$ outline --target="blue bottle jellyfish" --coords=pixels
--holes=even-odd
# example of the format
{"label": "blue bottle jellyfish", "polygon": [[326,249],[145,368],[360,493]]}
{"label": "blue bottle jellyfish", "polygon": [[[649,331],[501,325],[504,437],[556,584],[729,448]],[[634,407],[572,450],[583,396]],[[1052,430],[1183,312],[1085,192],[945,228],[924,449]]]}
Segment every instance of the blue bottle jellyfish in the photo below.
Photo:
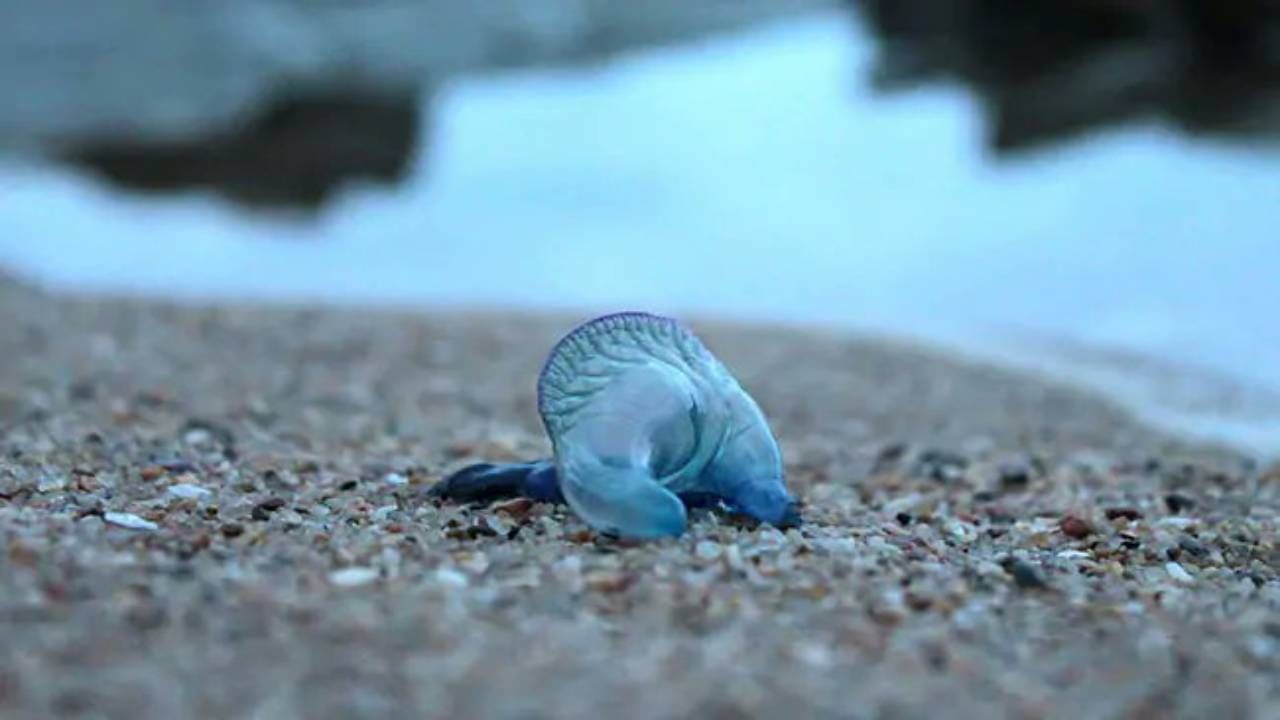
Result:
{"label": "blue bottle jellyfish", "polygon": [[569,332],[553,349],[538,379],[538,408],[553,448],[553,459],[528,463],[472,465],[461,470],[432,488],[435,495],[471,501],[519,494],[543,501],[565,502],[589,525],[600,532],[628,538],[646,539],[681,535],[687,525],[687,508],[719,505],[783,528],[799,524],[798,507],[786,489],[779,448],[759,407],[727,370],[688,329],[673,319],[642,313],[621,313],[594,319]]}

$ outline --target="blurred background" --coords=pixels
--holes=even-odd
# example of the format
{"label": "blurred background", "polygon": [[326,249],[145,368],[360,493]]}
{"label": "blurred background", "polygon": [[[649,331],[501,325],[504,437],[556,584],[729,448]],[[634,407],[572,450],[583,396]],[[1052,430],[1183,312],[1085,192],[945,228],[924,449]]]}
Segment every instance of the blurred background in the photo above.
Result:
{"label": "blurred background", "polygon": [[489,0],[191,0],[7,0],[0,47],[0,270],[59,289],[148,295],[181,300],[287,301],[598,312],[635,308],[693,316],[829,326],[917,339],[1101,389],[1156,423],[1269,453],[1280,451],[1280,7],[1276,0]]}

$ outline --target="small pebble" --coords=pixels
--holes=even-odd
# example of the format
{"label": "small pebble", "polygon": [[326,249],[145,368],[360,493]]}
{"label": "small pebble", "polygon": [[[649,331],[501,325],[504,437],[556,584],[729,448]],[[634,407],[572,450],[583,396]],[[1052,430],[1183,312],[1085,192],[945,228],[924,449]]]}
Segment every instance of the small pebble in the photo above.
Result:
{"label": "small pebble", "polygon": [[257,504],[251,512],[251,517],[255,520],[264,522],[270,519],[271,514],[279,510],[284,507],[285,502],[282,498],[271,497]]}
{"label": "small pebble", "polygon": [[105,512],[103,518],[107,523],[130,529],[139,530],[153,531],[158,529],[158,525],[131,513],[111,512]]}
{"label": "small pebble", "polygon": [[973,542],[977,538],[977,533],[973,526],[963,522],[953,520],[944,525],[944,530],[948,536],[954,541],[961,544],[965,544]]}
{"label": "small pebble", "polygon": [[529,513],[535,505],[534,501],[528,498],[517,498],[509,501],[496,504],[493,508],[494,512],[501,513],[517,518],[523,517]]}
{"label": "small pebble", "polygon": [[479,517],[474,520],[471,525],[461,531],[460,536],[473,540],[482,537],[497,537],[501,532],[490,523],[487,518]]}
{"label": "small pebble", "polygon": [[998,474],[1000,485],[1006,489],[1013,489],[1024,488],[1029,484],[1030,478],[1030,469],[1026,464],[1019,462],[1010,462],[1001,465],[998,470]]}
{"label": "small pebble", "polygon": [[897,463],[906,454],[907,446],[902,443],[892,443],[881,448],[876,457],[871,472],[874,474],[879,474],[885,471]]}
{"label": "small pebble", "polygon": [[705,560],[714,560],[720,557],[722,550],[720,544],[709,540],[698,541],[695,547],[695,553],[698,558]]}
{"label": "small pebble", "polygon": [[584,582],[587,587],[595,591],[607,594],[621,592],[627,589],[631,583],[631,578],[624,573],[609,571],[590,573],[584,578]]}
{"label": "small pebble", "polygon": [[[850,538],[831,538],[815,540],[815,545],[820,548],[833,555],[855,555],[859,549],[858,542]],[[735,549],[732,545],[729,550]]]}
{"label": "small pebble", "polygon": [[1182,584],[1191,584],[1195,581],[1193,576],[1178,562],[1170,561],[1165,564],[1165,568],[1170,577],[1175,581]]}
{"label": "small pebble", "polygon": [[735,570],[741,570],[745,567],[743,561],[741,551],[738,546],[734,544],[730,544],[725,547],[725,559],[729,567]]}
{"label": "small pebble", "polygon": [[409,482],[408,478],[401,474],[393,472],[385,474],[382,480],[386,483],[393,486],[403,486],[408,484]]}
{"label": "small pebble", "polygon": [[169,487],[167,491],[169,494],[179,498],[188,499],[199,499],[210,495],[211,491],[205,488],[195,485],[187,483],[180,483]]}
{"label": "small pebble", "polygon": [[1059,524],[1061,531],[1066,535],[1074,539],[1082,539],[1092,534],[1094,530],[1090,523],[1080,517],[1073,515],[1068,515],[1063,517]]}
{"label": "small pebble", "polygon": [[66,482],[63,477],[51,476],[40,480],[37,486],[37,491],[43,493],[65,490]]}
{"label": "small pebble", "polygon": [[1179,540],[1179,547],[1193,556],[1198,557],[1203,557],[1208,555],[1209,551],[1201,542],[1190,536],[1184,535]]}
{"label": "small pebble", "polygon": [[1048,585],[1037,568],[1025,561],[1016,558],[1008,561],[1006,569],[1013,578],[1018,587],[1027,590],[1040,590],[1047,589]]}
{"label": "small pebble", "polygon": [[442,585],[458,588],[464,588],[468,586],[469,582],[465,574],[450,568],[438,568],[434,574],[436,581]]}
{"label": "small pebble", "polygon": [[365,567],[348,567],[333,571],[329,575],[329,580],[332,584],[343,587],[354,587],[368,584],[378,579],[379,574],[376,569]]}
{"label": "small pebble", "polygon": [[910,513],[913,509],[921,503],[924,498],[920,493],[911,493],[910,494],[898,497],[886,503],[883,508],[885,513],[894,516]]}
{"label": "small pebble", "polygon": [[1188,496],[1178,493],[1171,493],[1164,498],[1167,507],[1170,513],[1177,515],[1182,513],[1195,507],[1196,501]]}
{"label": "small pebble", "polygon": [[486,515],[482,520],[485,526],[496,535],[506,536],[513,527],[496,514]]}
{"label": "small pebble", "polygon": [[915,471],[921,475],[942,483],[947,483],[955,481],[962,477],[969,463],[967,458],[957,453],[940,449],[925,449],[917,459]]}

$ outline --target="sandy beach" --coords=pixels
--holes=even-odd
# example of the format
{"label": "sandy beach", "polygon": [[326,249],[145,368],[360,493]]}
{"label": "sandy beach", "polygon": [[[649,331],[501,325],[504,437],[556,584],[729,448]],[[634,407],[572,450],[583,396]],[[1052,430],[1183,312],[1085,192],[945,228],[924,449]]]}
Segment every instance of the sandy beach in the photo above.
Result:
{"label": "sandy beach", "polygon": [[883,339],[688,321],[762,405],[782,443],[790,485],[805,503],[806,526],[785,533],[705,512],[680,539],[632,546],[597,537],[563,508],[514,500],[481,507],[442,506],[425,495],[432,482],[468,461],[541,458],[548,449],[534,410],[534,379],[547,350],[582,317],[251,306],[199,307],[138,300],[58,296],[0,278],[0,717],[523,718],[1054,718],[1275,717],[1280,714],[1280,471],[1227,448],[1188,443],[1145,427],[1105,400],[1045,381]]}

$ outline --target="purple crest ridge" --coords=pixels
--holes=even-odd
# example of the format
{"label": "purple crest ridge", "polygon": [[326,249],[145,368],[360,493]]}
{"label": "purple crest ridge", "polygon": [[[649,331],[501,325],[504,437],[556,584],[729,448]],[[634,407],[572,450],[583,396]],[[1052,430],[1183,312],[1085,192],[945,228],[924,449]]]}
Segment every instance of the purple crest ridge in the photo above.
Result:
{"label": "purple crest ridge", "polygon": [[536,397],[539,414],[545,427],[546,422],[543,416],[543,386],[545,377],[552,362],[559,354],[566,343],[583,332],[598,325],[614,320],[637,319],[649,323],[665,323],[673,326],[678,330],[692,337],[696,337],[689,328],[677,319],[642,311],[623,311],[599,316],[581,323],[575,327],[558,340],[549,353],[537,377]]}

